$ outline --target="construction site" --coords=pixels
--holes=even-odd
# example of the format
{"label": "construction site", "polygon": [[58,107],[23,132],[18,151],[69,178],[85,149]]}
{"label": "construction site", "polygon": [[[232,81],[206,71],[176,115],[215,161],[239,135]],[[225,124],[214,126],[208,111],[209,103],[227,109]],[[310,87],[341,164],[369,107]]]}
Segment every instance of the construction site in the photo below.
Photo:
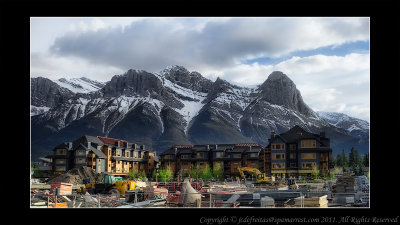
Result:
{"label": "construction site", "polygon": [[327,181],[303,180],[267,177],[259,174],[254,178],[243,176],[222,181],[204,181],[200,179],[179,176],[168,182],[164,182],[144,180],[132,180],[103,173],[98,173],[88,167],[79,167],[41,182],[37,180],[31,179],[30,208],[167,208],[178,207],[201,208],[306,208],[369,207],[369,179],[365,176],[356,176],[350,173],[337,175],[335,179]]}

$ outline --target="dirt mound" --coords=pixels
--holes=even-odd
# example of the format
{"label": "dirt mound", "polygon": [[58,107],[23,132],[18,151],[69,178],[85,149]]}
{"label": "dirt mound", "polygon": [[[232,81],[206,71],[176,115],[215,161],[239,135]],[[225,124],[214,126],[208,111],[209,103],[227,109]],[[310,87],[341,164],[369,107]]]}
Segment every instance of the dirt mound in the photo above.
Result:
{"label": "dirt mound", "polygon": [[68,171],[67,173],[63,174],[50,178],[47,182],[47,183],[58,182],[63,182],[75,184],[83,184],[83,180],[85,179],[89,179],[92,181],[98,180],[97,179],[99,175],[96,171],[89,167],[83,166],[81,167],[75,168]]}
{"label": "dirt mound", "polygon": [[345,175],[338,177],[338,178],[336,182],[332,187],[332,192],[342,193],[345,192],[354,192],[355,188],[355,182],[354,177],[353,177],[349,175]]}

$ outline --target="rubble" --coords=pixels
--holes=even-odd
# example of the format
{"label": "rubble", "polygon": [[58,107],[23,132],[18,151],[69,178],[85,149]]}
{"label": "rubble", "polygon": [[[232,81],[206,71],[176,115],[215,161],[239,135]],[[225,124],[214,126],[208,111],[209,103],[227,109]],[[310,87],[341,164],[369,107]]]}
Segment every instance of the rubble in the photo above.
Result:
{"label": "rubble", "polygon": [[47,182],[47,183],[58,182],[62,182],[71,183],[75,185],[83,184],[83,180],[85,179],[89,179],[92,181],[94,181],[98,179],[99,174],[89,167],[82,166],[82,167],[75,168],[70,170],[66,173],[50,178]]}

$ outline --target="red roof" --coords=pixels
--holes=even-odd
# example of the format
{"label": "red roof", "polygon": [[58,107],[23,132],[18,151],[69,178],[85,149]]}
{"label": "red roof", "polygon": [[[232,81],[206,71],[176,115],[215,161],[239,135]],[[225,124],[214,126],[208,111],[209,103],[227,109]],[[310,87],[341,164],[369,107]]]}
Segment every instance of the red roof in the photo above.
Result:
{"label": "red roof", "polygon": [[124,143],[128,143],[128,147],[129,146],[129,142],[125,140],[111,138],[98,136],[97,137],[106,144],[108,145],[112,145],[117,146],[114,144],[118,141],[120,143],[120,147],[124,147]]}

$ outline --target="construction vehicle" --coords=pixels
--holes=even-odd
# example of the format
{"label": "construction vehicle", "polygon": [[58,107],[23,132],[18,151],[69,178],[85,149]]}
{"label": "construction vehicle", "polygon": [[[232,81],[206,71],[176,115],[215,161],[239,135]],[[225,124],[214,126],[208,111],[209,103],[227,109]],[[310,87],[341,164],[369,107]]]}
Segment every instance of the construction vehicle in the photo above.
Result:
{"label": "construction vehicle", "polygon": [[256,175],[256,183],[253,185],[260,186],[264,184],[273,184],[275,181],[275,177],[271,176],[272,177],[267,177],[265,174],[260,172],[257,168],[247,167],[238,167],[237,169],[239,172],[242,179],[246,179],[244,172],[253,173],[257,174]]}
{"label": "construction vehicle", "polygon": [[101,175],[99,180],[96,181],[84,180],[85,186],[80,188],[81,189],[77,192],[81,194],[86,194],[87,191],[90,194],[110,194],[116,198],[118,200],[121,196],[124,197],[129,193],[127,192],[131,192],[135,191],[135,189],[136,185],[134,181],[126,180],[122,180],[122,177],[117,177],[110,175],[106,174],[104,175],[105,174]]}

